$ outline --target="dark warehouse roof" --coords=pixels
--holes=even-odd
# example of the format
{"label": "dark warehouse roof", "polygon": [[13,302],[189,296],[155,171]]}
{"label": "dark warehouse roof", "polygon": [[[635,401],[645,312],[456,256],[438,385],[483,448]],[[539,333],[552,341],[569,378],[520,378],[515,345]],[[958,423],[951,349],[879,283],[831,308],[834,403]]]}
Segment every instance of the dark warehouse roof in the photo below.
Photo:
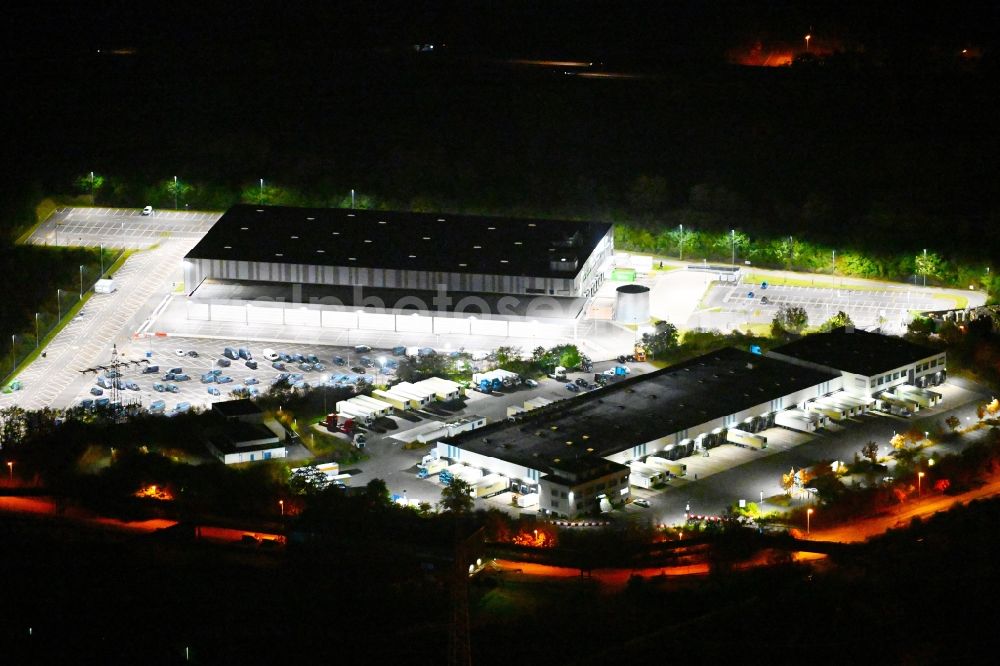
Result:
{"label": "dark warehouse roof", "polygon": [[943,353],[908,341],[900,337],[868,332],[853,328],[840,327],[828,333],[811,334],[772,350],[771,354],[778,354],[802,361],[860,375],[869,376],[888,371]]}
{"label": "dark warehouse roof", "polygon": [[186,257],[190,258],[395,269],[441,272],[572,278],[611,228],[607,223],[345,209],[328,209],[238,205],[228,210]]}
{"label": "dark warehouse roof", "polygon": [[557,472],[576,462],[580,464],[617,453],[630,447],[679,432],[836,378],[839,374],[803,367],[735,349],[727,348],[648,374],[637,375],[603,388],[532,411],[514,421],[502,421],[443,441],[477,453],[548,472]]}

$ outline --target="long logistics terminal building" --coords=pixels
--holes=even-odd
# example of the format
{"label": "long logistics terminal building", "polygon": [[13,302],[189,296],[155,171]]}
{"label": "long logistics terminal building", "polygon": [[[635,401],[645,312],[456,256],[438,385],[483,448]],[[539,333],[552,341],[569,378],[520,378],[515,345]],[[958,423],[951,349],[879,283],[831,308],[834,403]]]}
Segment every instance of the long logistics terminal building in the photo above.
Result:
{"label": "long logistics terminal building", "polygon": [[[897,338],[841,328],[831,333],[813,335],[778,349],[768,357],[735,349],[723,349],[653,373],[631,377],[616,384],[439,442],[438,456],[510,478],[515,493],[538,496],[541,511],[566,516],[592,510],[599,499],[618,500],[629,494],[629,485],[641,485],[634,467],[650,456],[674,461],[731,441],[739,441],[735,433],[756,433],[776,425],[806,431],[822,428],[830,419],[846,418],[872,407],[887,408],[904,404],[913,411],[935,403],[940,395],[921,387],[939,384],[945,377],[944,354]],[[824,349],[825,363],[816,362],[815,349]],[[854,380],[860,372],[866,379],[863,386]],[[875,378],[877,391],[872,391],[868,379]],[[799,358],[799,350],[808,350],[807,358]],[[890,379],[879,384],[878,379],[887,375]],[[851,366],[841,370],[837,362]]]}
{"label": "long logistics terminal building", "polygon": [[341,209],[324,209],[239,205],[229,209],[184,259],[185,315],[188,320],[410,333],[565,338],[567,330],[573,333],[588,301],[609,274],[613,253],[612,225],[604,223]]}

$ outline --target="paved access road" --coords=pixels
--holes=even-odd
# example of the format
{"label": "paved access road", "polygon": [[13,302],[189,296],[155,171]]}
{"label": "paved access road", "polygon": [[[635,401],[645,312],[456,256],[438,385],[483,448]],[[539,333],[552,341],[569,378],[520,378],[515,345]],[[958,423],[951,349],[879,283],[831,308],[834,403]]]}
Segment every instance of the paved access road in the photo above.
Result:
{"label": "paved access road", "polygon": [[41,245],[96,247],[100,245],[111,248],[124,248],[143,249],[169,239],[198,242],[221,216],[219,212],[199,212],[154,210],[151,215],[143,216],[140,209],[84,207],[64,207],[58,209],[29,236],[27,243]]}

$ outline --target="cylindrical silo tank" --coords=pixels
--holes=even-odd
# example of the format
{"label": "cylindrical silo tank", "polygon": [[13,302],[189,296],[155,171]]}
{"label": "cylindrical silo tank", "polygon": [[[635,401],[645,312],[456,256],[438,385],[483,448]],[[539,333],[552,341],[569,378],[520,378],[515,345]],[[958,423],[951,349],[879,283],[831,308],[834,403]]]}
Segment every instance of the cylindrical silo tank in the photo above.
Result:
{"label": "cylindrical silo tank", "polygon": [[648,322],[650,315],[650,288],[636,284],[629,284],[617,288],[616,301],[614,315],[614,320],[621,323],[642,324]]}

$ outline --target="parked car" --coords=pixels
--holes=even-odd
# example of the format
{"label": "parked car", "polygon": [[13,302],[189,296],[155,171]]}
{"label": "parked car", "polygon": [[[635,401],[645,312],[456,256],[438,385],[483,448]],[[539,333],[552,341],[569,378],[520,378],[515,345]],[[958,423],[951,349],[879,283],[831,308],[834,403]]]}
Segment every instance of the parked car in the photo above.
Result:
{"label": "parked car", "polygon": [[216,380],[219,384],[229,383],[233,382],[232,377],[224,375],[219,375]]}
{"label": "parked car", "polygon": [[142,209],[141,214],[143,216],[149,216],[152,214],[153,210],[152,206],[148,205]]}
{"label": "parked car", "polygon": [[362,356],[359,362],[363,367],[370,368],[374,366],[374,363],[372,359],[366,356]]}
{"label": "parked car", "polygon": [[285,370],[286,368],[285,364],[280,361],[276,361],[271,364],[273,368],[280,371],[281,370]]}
{"label": "parked car", "polygon": [[222,370],[217,368],[209,371],[209,373],[217,377],[218,376],[222,374]]}
{"label": "parked car", "polygon": [[650,502],[647,500],[642,498],[638,498],[633,500],[633,504],[640,507],[646,508],[650,508]]}
{"label": "parked car", "polygon": [[362,354],[372,352],[372,347],[365,345],[356,345],[354,348],[356,353]]}
{"label": "parked car", "polygon": [[248,360],[244,363],[246,367],[252,370],[254,370],[258,369],[258,366],[257,361],[253,360]]}
{"label": "parked car", "polygon": [[161,378],[165,381],[170,381],[174,380],[175,376],[173,372],[166,372]]}
{"label": "parked car", "polygon": [[294,359],[292,355],[285,353],[280,353],[280,358],[283,362],[287,363],[294,362]]}
{"label": "parked car", "polygon": [[133,391],[140,391],[140,386],[136,382],[132,381],[127,381],[124,385],[126,389]]}
{"label": "parked car", "polygon": [[231,363],[231,361],[227,358],[220,358],[217,360],[217,364],[222,367],[230,367]]}
{"label": "parked car", "polygon": [[82,399],[79,406],[85,409],[92,409],[94,405],[94,399]]}
{"label": "parked car", "polygon": [[248,347],[239,347],[238,352],[239,358],[243,359],[248,360],[252,359],[252,355]]}
{"label": "parked car", "polygon": [[92,387],[90,390],[90,394],[97,396],[99,396],[103,395],[103,389],[102,389],[98,387]]}
{"label": "parked car", "polygon": [[314,370],[312,364],[305,362],[301,362],[303,363],[299,363],[297,367],[301,370],[306,372]]}
{"label": "parked car", "polygon": [[150,403],[149,411],[152,413],[162,413],[165,408],[165,401],[161,400],[155,400]]}
{"label": "parked car", "polygon": [[244,384],[247,385],[252,385],[259,384],[259,380],[257,378],[253,377],[249,377],[244,379]]}
{"label": "parked car", "polygon": [[351,368],[351,371],[357,374],[365,374],[366,372],[365,368],[364,368],[360,366],[356,366]]}
{"label": "parked car", "polygon": [[396,356],[401,356],[405,355],[406,351],[406,346],[397,346],[392,348],[392,354]]}
{"label": "parked car", "polygon": [[187,356],[193,358],[197,358],[199,357],[199,353],[194,350],[190,350],[187,352]]}
{"label": "parked car", "polygon": [[298,353],[295,353],[291,355],[291,360],[297,363],[300,363],[305,362],[305,358],[302,354]]}
{"label": "parked car", "polygon": [[174,380],[177,381],[186,381],[190,380],[190,376],[184,373],[180,373],[182,374],[175,374],[174,376]]}
{"label": "parked car", "polygon": [[581,387],[585,387],[588,385],[588,381],[586,379],[582,378],[577,378],[574,383],[577,385]]}
{"label": "parked car", "polygon": [[318,357],[316,355],[312,354],[308,354],[305,358],[307,362],[314,364],[318,363],[319,361]]}
{"label": "parked car", "polygon": [[153,384],[153,387],[154,391],[160,392],[164,392],[166,389],[165,385],[161,383],[158,382]]}
{"label": "parked car", "polygon": [[345,359],[339,356],[335,356],[333,359],[333,363],[338,366],[342,366],[346,364],[346,363]]}
{"label": "parked car", "polygon": [[529,386],[527,387],[535,388],[539,386],[539,382],[533,379],[529,378],[524,381],[525,385]]}
{"label": "parked car", "polygon": [[299,373],[292,373],[287,375],[286,379],[291,383],[295,383],[303,380],[304,376]]}
{"label": "parked car", "polygon": [[107,407],[110,403],[110,399],[106,397],[96,398],[95,407]]}
{"label": "parked car", "polygon": [[316,371],[321,371],[325,370],[325,366],[321,363],[318,362],[313,365],[313,370]]}
{"label": "parked car", "polygon": [[210,383],[214,383],[216,380],[216,375],[210,372],[202,375],[200,379],[201,383],[205,384]]}
{"label": "parked car", "polygon": [[159,373],[159,367],[156,365],[151,365],[144,368],[143,367],[142,374],[154,374]]}
{"label": "parked car", "polygon": [[176,368],[172,368],[167,372],[174,374],[179,374],[183,373],[183,368],[181,367],[174,367]]}
{"label": "parked car", "polygon": [[571,391],[572,392],[579,392],[579,387],[574,384],[568,383],[564,385],[566,389]]}
{"label": "parked car", "polygon": [[224,352],[224,356],[229,359],[236,360],[240,357],[238,353],[237,350],[231,347],[225,347]]}
{"label": "parked car", "polygon": [[761,299],[761,303],[765,305],[769,304],[769,299],[767,296],[763,296]]}
{"label": "parked car", "polygon": [[186,350],[180,349],[176,349],[175,351],[175,355],[183,357],[187,354]]}
{"label": "parked car", "polygon": [[174,393],[178,393],[179,391],[179,387],[174,384],[167,384],[165,389],[169,392]]}
{"label": "parked car", "polygon": [[276,361],[280,358],[279,354],[270,348],[265,348],[262,353],[265,360],[270,361]]}

